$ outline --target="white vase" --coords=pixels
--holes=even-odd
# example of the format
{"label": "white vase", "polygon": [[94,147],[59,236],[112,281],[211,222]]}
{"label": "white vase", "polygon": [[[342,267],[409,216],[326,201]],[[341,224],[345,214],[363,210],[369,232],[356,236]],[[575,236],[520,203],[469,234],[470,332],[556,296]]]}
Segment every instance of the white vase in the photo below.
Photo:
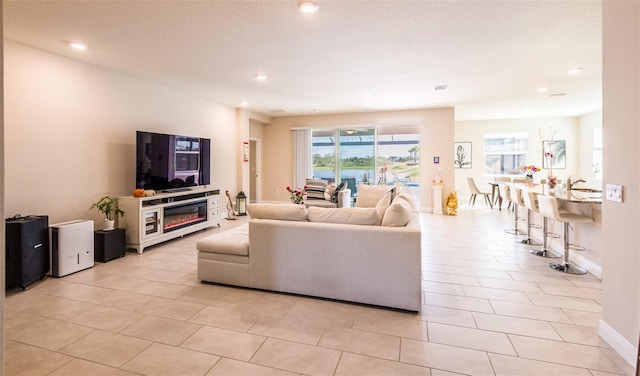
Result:
{"label": "white vase", "polygon": [[103,231],[110,231],[114,229],[115,220],[104,219],[103,227]]}

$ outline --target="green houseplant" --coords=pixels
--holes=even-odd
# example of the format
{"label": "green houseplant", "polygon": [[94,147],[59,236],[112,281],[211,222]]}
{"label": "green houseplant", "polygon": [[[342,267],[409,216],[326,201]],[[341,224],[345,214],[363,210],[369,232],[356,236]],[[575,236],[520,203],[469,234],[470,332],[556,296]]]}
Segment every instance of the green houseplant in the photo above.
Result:
{"label": "green houseplant", "polygon": [[103,230],[114,230],[115,217],[119,215],[123,217],[125,213],[124,211],[117,207],[117,200],[113,198],[108,195],[105,195],[92,205],[90,209],[96,208],[99,212],[105,215]]}

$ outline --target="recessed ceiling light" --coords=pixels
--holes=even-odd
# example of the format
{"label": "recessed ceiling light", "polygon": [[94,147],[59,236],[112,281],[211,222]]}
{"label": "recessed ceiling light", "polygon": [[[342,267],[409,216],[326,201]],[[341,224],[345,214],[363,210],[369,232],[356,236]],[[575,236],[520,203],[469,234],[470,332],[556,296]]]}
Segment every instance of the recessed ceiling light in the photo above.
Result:
{"label": "recessed ceiling light", "polygon": [[584,68],[575,68],[567,70],[567,73],[571,75],[576,75],[581,73],[583,69]]}
{"label": "recessed ceiling light", "polygon": [[448,85],[436,85],[434,88],[435,91],[443,91],[447,89]]}
{"label": "recessed ceiling light", "polygon": [[542,93],[547,92],[548,90],[548,88],[546,87],[539,87],[538,89],[537,87],[537,92]]}
{"label": "recessed ceiling light", "polygon": [[239,104],[243,107],[244,107],[248,106],[248,102],[247,101],[243,101]]}
{"label": "recessed ceiling light", "polygon": [[265,74],[256,74],[255,77],[256,80],[261,82],[267,80],[268,76]]}
{"label": "recessed ceiling light", "polygon": [[365,98],[368,98],[372,96],[373,95],[369,92],[365,92],[361,95]]}
{"label": "recessed ceiling light", "polygon": [[302,0],[304,1],[299,1],[297,6],[299,11],[303,13],[314,13],[318,10],[319,6],[318,5],[315,1],[307,0]]}
{"label": "recessed ceiling light", "polygon": [[69,43],[69,45],[72,49],[76,50],[81,51],[87,50],[88,47],[86,45],[79,43]]}

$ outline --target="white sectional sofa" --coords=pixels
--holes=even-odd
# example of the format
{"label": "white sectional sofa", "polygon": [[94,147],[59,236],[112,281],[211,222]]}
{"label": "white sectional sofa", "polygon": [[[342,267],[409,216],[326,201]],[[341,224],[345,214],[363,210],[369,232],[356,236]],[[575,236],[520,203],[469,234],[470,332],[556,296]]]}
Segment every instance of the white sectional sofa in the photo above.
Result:
{"label": "white sectional sofa", "polygon": [[355,208],[322,208],[288,204],[254,204],[247,207],[251,218],[248,224],[229,231],[213,235],[198,241],[198,279],[205,281],[327,298],[396,308],[419,312],[421,305],[421,235],[419,215],[415,209],[410,191],[404,190],[389,204],[386,200],[391,200],[388,187],[376,188],[360,190],[358,199],[362,204]]}

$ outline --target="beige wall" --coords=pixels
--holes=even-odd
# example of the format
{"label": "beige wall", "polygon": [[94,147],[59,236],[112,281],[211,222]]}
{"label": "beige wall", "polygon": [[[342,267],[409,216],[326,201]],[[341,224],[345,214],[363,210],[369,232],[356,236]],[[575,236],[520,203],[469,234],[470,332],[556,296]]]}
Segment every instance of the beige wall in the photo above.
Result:
{"label": "beige wall", "polygon": [[97,213],[88,211],[91,204],[107,191],[116,196],[129,195],[135,187],[135,130],[145,130],[212,138],[211,187],[235,191],[237,182],[237,165],[230,162],[229,156],[238,153],[235,109],[204,100],[157,84],[11,42],[5,41],[5,90],[6,215],[48,214],[51,223],[82,218],[99,219]]}
{"label": "beige wall", "polygon": [[[572,117],[562,117],[558,118],[517,119],[499,120],[463,121],[456,122],[455,129],[455,142],[472,142],[472,169],[455,169],[456,187],[462,196],[466,196],[470,194],[467,182],[467,177],[472,177],[481,191],[490,191],[488,182],[493,180],[493,176],[484,175],[484,137],[486,133],[523,132],[528,134],[528,152],[527,157],[528,163],[542,167],[542,140],[540,136],[540,129],[547,139],[551,128],[555,130],[554,140],[566,140],[567,164],[565,169],[554,169],[553,173],[560,179],[565,179],[571,175],[577,175],[579,170],[578,155],[579,146],[578,131],[578,118]],[[538,181],[547,177],[549,170],[544,170],[534,174],[534,179]]]}
{"label": "beige wall", "polygon": [[607,247],[603,263],[603,312],[599,333],[629,362],[635,364],[635,354],[640,328],[640,232],[639,226],[640,204],[638,191],[640,178],[640,87],[640,3],[636,1],[605,1],[603,5],[603,73],[604,175],[604,183],[623,185],[623,203],[608,201],[603,202],[603,242]]}
{"label": "beige wall", "polygon": [[584,115],[579,117],[579,139],[578,144],[580,145],[578,157],[580,164],[579,162],[578,176],[591,182],[593,182],[592,186],[597,187],[602,187],[602,179],[595,179],[593,172],[593,128],[602,128],[602,111],[598,111],[593,113]]}
{"label": "beige wall", "polygon": [[[426,208],[432,208],[431,180],[441,168],[439,173],[445,182],[444,193],[453,190],[453,154],[452,150],[454,131],[454,112],[452,108],[431,109],[326,115],[281,117],[272,118],[271,124],[264,126],[263,165],[263,200],[269,200],[286,201],[288,197],[284,188],[293,183],[293,149],[291,128],[299,127],[316,128],[395,125],[400,124],[420,124],[420,165],[421,207]],[[435,166],[432,162],[434,156],[440,156],[440,164]]]}
{"label": "beige wall", "polygon": [[270,117],[240,108],[236,110],[236,122],[237,136],[235,141],[238,146],[236,154],[238,163],[236,164],[237,168],[237,183],[238,191],[242,190],[249,199],[249,200],[253,199],[250,195],[250,162],[243,162],[243,143],[248,142],[252,136],[251,133],[256,131],[255,127],[258,124],[266,124],[270,122]]}

